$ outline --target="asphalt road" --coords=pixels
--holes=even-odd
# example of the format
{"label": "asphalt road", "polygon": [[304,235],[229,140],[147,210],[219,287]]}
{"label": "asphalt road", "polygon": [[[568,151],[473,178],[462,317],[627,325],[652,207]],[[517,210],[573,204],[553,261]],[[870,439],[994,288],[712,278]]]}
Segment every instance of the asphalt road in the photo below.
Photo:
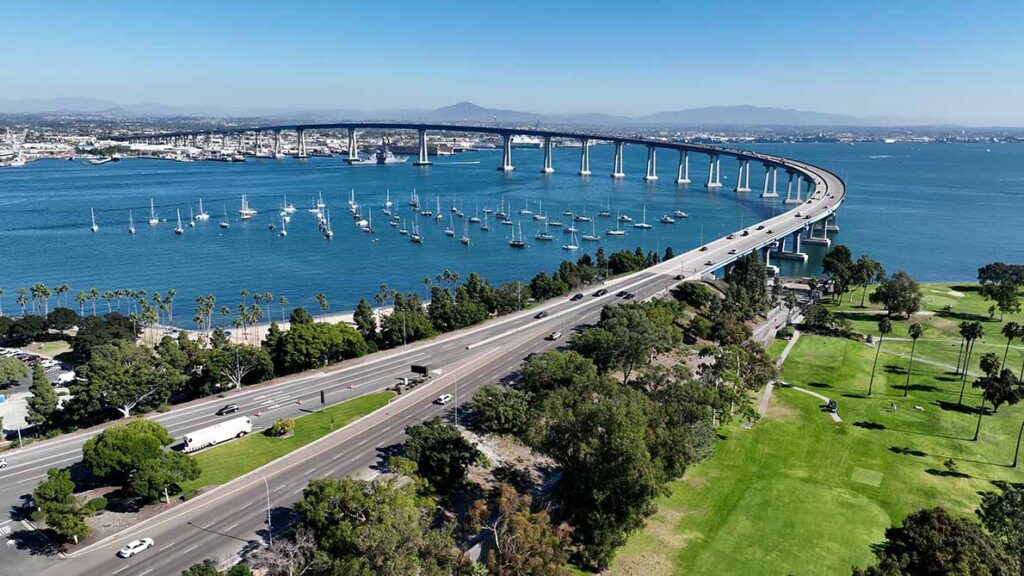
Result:
{"label": "asphalt road", "polygon": [[[297,416],[318,404],[320,391],[325,390],[329,404],[388,387],[400,377],[408,376],[411,363],[427,364],[442,373],[394,401],[390,406],[244,477],[220,487],[121,533],[78,551],[67,558],[26,554],[17,531],[6,546],[0,546],[0,573],[13,574],[50,574],[173,575],[207,557],[227,562],[238,553],[265,540],[268,493],[276,526],[284,525],[284,508],[297,500],[311,477],[375,474],[381,450],[401,442],[404,427],[454,408],[431,403],[439,393],[458,391],[460,401],[468,400],[477,386],[496,381],[516,369],[527,355],[554,345],[542,338],[555,329],[567,335],[573,327],[596,321],[603,306],[617,301],[618,290],[630,290],[640,299],[660,294],[677,282],[675,275],[697,278],[837,210],[846,192],[840,180],[825,170],[795,162],[786,163],[804,172],[816,187],[809,202],[761,223],[766,228],[756,232],[757,223],[747,228],[749,235],[718,239],[706,245],[707,251],[693,250],[652,268],[609,281],[605,297],[592,296],[599,287],[591,287],[582,301],[559,300],[428,341],[348,362],[338,369],[262,384],[217,398],[195,402],[149,417],[164,424],[176,438],[221,419],[213,413],[226,402],[237,403],[242,414],[254,415],[254,426],[263,428],[276,418]],[[0,472],[0,507],[17,505],[51,466],[66,466],[79,460],[81,444],[99,429],[36,444],[7,454],[11,466]],[[156,547],[126,561],[113,555],[125,542],[145,536],[155,538]],[[550,312],[546,319],[533,318],[541,309]]]}

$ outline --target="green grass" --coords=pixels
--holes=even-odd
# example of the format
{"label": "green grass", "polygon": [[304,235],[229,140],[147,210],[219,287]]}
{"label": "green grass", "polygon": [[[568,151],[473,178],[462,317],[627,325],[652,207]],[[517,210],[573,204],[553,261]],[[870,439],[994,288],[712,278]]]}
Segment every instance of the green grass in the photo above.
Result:
{"label": "green grass", "polygon": [[64,353],[70,352],[71,348],[69,344],[63,340],[55,340],[57,341],[37,342],[33,342],[20,349],[30,353],[39,354],[50,357],[55,357]]}
{"label": "green grass", "polygon": [[393,392],[379,392],[355,398],[327,408],[322,412],[315,412],[295,419],[295,430],[293,435],[285,438],[271,438],[259,432],[197,453],[194,457],[203,472],[199,478],[182,486],[183,492],[188,498],[201,488],[222,484],[241,476],[312,442],[349,423],[386,405],[393,396]]}
{"label": "green grass", "polygon": [[[923,362],[915,362],[908,399],[903,398],[907,359],[883,353],[879,359],[872,398],[866,397],[874,354],[873,347],[850,340],[804,335],[792,350],[782,370],[783,380],[837,399],[843,423],[835,423],[821,411],[821,400],[788,388],[776,389],[766,418],[747,430],[738,425],[727,426],[712,458],[691,468],[683,479],[675,482],[644,530],[634,535],[618,554],[611,573],[648,576],[672,574],[849,574],[852,565],[866,565],[873,560],[870,546],[883,540],[884,530],[918,508],[940,505],[970,518],[980,501],[979,491],[993,490],[992,480],[1024,481],[1024,468],[1009,468],[1019,427],[1024,417],[1024,405],[1005,407],[983,418],[980,441],[973,442],[979,394],[968,385],[963,408],[958,408],[959,380],[944,368]],[[988,304],[969,290],[963,299],[949,294],[949,285],[926,286],[926,306],[941,306],[955,298],[954,313],[986,313]],[[918,342],[916,358],[944,363],[951,357],[948,348]],[[921,316],[933,334],[948,333],[947,317]],[[954,459],[963,477],[945,475],[943,461]],[[901,352],[902,343],[886,340],[884,349]],[[998,335],[998,322],[986,323],[986,332]],[[987,343],[1001,351],[1001,336]],[[875,320],[858,320],[874,327]]]}
{"label": "green grass", "polygon": [[786,346],[790,340],[774,339],[767,348],[767,352],[770,357],[777,360],[781,355]]}

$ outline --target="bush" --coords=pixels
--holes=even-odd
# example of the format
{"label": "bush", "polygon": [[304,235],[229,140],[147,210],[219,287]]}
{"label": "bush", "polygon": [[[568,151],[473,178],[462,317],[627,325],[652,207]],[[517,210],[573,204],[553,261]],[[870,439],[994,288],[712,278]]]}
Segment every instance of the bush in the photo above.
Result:
{"label": "bush", "polygon": [[86,504],[86,506],[94,511],[100,511],[106,509],[108,505],[108,500],[104,497],[97,497],[89,500]]}
{"label": "bush", "polygon": [[170,411],[171,410],[171,406],[167,403],[163,403],[156,408],[156,412],[161,413],[166,413]]}
{"label": "bush", "polygon": [[45,516],[42,510],[37,509],[32,511],[29,515],[29,517],[32,522],[39,523],[44,520]]}
{"label": "bush", "polygon": [[696,309],[702,309],[713,301],[714,297],[714,293],[704,284],[697,282],[685,282],[677,286],[673,291],[673,296],[677,299]]}
{"label": "bush", "polygon": [[269,429],[268,427],[266,434],[273,437],[282,437],[291,434],[294,430],[295,422],[291,419],[277,419]]}
{"label": "bush", "polygon": [[794,328],[791,326],[786,326],[776,332],[776,339],[783,339],[787,340],[792,338],[794,334]]}

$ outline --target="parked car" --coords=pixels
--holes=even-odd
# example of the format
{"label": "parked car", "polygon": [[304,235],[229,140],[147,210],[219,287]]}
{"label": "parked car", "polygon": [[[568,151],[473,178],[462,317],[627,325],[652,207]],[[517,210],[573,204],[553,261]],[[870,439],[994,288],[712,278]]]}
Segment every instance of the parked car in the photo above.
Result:
{"label": "parked car", "polygon": [[154,540],[151,538],[142,538],[128,543],[118,551],[117,555],[123,558],[130,558],[136,554],[146,550],[154,545]]}
{"label": "parked car", "polygon": [[228,404],[218,409],[215,415],[222,416],[238,412],[240,407],[236,404]]}

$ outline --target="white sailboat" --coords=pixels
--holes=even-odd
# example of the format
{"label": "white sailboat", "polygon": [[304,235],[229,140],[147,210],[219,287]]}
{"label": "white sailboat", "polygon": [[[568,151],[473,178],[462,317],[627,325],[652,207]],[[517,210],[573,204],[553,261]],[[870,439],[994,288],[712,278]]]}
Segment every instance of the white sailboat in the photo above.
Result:
{"label": "white sailboat", "polygon": [[368,218],[366,226],[362,227],[362,230],[367,233],[373,234],[375,231],[372,225],[372,211],[368,214]]}
{"label": "white sailboat", "polygon": [[94,233],[98,231],[99,228],[96,222],[95,216],[94,209],[90,208],[91,216],[92,223],[90,227],[90,231]]}
{"label": "white sailboat", "polygon": [[603,217],[609,217],[611,216],[610,209],[610,199],[609,201],[606,208],[602,209],[598,214],[598,216]]}
{"label": "white sailboat", "polygon": [[441,211],[440,201],[439,196],[436,196],[436,206],[435,221],[439,222],[443,220],[443,215]]}
{"label": "white sailboat", "polygon": [[228,219],[228,212],[225,203],[223,210],[223,215],[221,220],[219,224],[220,228],[225,229],[229,228],[230,225]]}
{"label": "white sailboat", "polygon": [[176,209],[177,217],[177,224],[173,231],[177,235],[181,235],[185,232],[182,226],[180,213],[180,209]]}
{"label": "white sailboat", "polygon": [[247,198],[244,193],[241,198],[241,203],[239,211],[239,214],[242,220],[249,220],[254,215],[258,213],[257,210],[253,209],[249,206]]}
{"label": "white sailboat", "polygon": [[151,226],[158,225],[159,221],[155,211],[154,201],[151,197],[151,213],[148,222]]}
{"label": "white sailboat", "polygon": [[326,212],[326,224],[323,233],[326,239],[330,239],[334,237],[334,233],[331,225],[329,209]]}
{"label": "white sailboat", "polygon": [[646,205],[644,205],[643,210],[643,216],[642,221],[638,223],[634,223],[634,228],[645,229],[649,229],[653,227],[652,225],[646,222]]}
{"label": "white sailboat", "polygon": [[322,195],[322,191],[318,191],[318,200],[316,206],[319,211],[321,211],[325,208],[326,204],[324,203]]}
{"label": "white sailboat", "polygon": [[445,235],[448,236],[452,237],[455,235],[453,218],[450,215],[450,224],[444,230]]}
{"label": "white sailboat", "polygon": [[286,194],[283,197],[282,211],[286,216],[292,214],[296,212],[296,207],[292,204],[288,203]]}
{"label": "white sailboat", "polygon": [[316,198],[312,199],[312,207],[307,210],[308,213],[313,214],[319,214],[320,210],[318,206],[317,208],[317,203]]}
{"label": "white sailboat", "polygon": [[286,224],[283,218],[282,217],[281,224],[281,229],[279,233],[279,236],[283,238],[287,237],[288,233],[287,229]]}
{"label": "white sailboat", "polygon": [[129,210],[129,226],[127,230],[128,230],[129,234],[135,234],[136,232],[136,228],[134,224],[132,212],[133,211]]}
{"label": "white sailboat", "polygon": [[390,199],[390,189],[386,189],[386,198],[385,205],[384,203],[385,208],[389,209],[392,207],[392,203]]}
{"label": "white sailboat", "polygon": [[468,246],[470,244],[470,240],[468,228],[468,221],[464,223],[464,231],[460,242],[464,245]]}
{"label": "white sailboat", "polygon": [[620,236],[625,235],[626,232],[620,228],[620,223],[623,222],[622,216],[617,214],[616,221],[616,225],[615,229],[611,229],[606,232],[607,235],[612,236]]}
{"label": "white sailboat", "polygon": [[513,233],[511,238],[509,242],[510,247],[515,248],[525,248],[527,245],[523,239],[521,222],[518,227],[519,231],[519,235],[518,240],[515,234],[515,229],[513,229]]}
{"label": "white sailboat", "polygon": [[574,251],[579,250],[580,247],[577,243],[576,238],[575,231],[571,233],[571,238],[569,244],[563,245],[561,249],[569,251]]}
{"label": "white sailboat", "polygon": [[676,210],[674,213],[674,217],[677,218],[687,218],[689,217],[687,213],[681,210]]}
{"label": "white sailboat", "polygon": [[400,235],[407,235],[410,233],[409,232],[405,225],[404,220],[403,220],[402,224],[399,230],[398,231]]}
{"label": "white sailboat", "polygon": [[413,229],[410,235],[410,240],[414,243],[422,243],[423,239],[418,228],[418,217],[414,217]]}
{"label": "white sailboat", "polygon": [[542,205],[541,201],[538,201],[538,211],[533,214],[533,219],[537,221],[543,221],[547,220],[547,216],[542,213]]}
{"label": "white sailboat", "polygon": [[210,214],[206,213],[203,207],[202,199],[200,197],[199,202],[199,211],[197,215],[196,213],[195,219],[199,221],[208,221],[210,218]]}
{"label": "white sailboat", "polygon": [[548,225],[546,221],[543,229],[538,231],[535,235],[535,239],[541,241],[549,241],[553,240],[553,236],[547,231]]}
{"label": "white sailboat", "polygon": [[192,207],[190,206],[189,210],[190,214],[189,227],[194,228],[196,225],[195,217],[193,211]]}
{"label": "white sailboat", "polygon": [[480,226],[480,230],[483,231],[489,231],[490,227],[488,221],[488,214],[490,213],[485,210],[483,220]]}
{"label": "white sailboat", "polygon": [[592,233],[588,235],[584,234],[580,237],[584,241],[600,241],[600,236],[596,234],[596,225],[592,220]]}

